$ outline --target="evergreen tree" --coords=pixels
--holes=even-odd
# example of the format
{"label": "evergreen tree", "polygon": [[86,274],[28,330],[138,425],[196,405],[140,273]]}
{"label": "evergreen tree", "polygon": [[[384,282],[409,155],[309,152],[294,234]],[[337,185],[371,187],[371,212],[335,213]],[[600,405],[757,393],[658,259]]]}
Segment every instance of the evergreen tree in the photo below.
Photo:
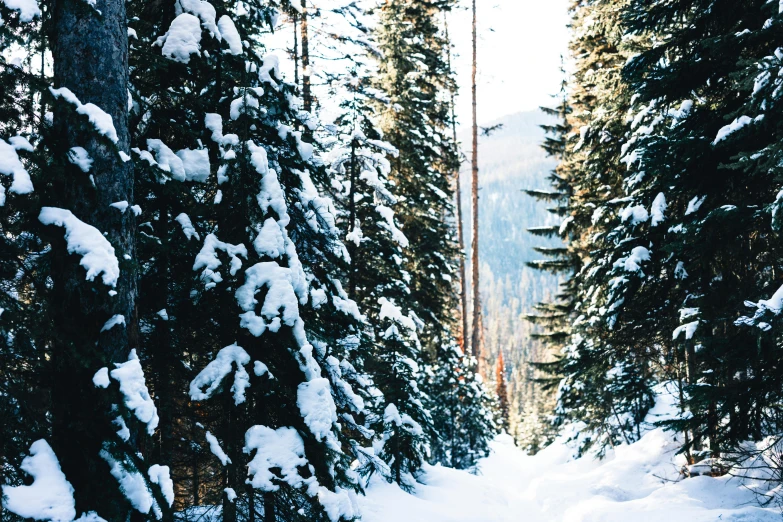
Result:
{"label": "evergreen tree", "polygon": [[489,441],[497,432],[495,405],[485,387],[481,377],[477,371],[477,362],[474,358],[464,355],[456,343],[444,347],[439,353],[437,362],[427,372],[431,390],[429,408],[432,413],[436,434],[432,449],[432,462],[458,469],[475,469],[478,460],[489,454]]}
{"label": "evergreen tree", "polygon": [[461,468],[472,467],[478,458],[486,454],[488,440],[494,432],[490,415],[488,396],[476,376],[465,373],[476,365],[460,354],[452,331],[457,305],[453,281],[457,274],[458,253],[454,228],[453,187],[449,176],[458,166],[456,147],[452,140],[451,99],[444,96],[453,89],[448,53],[448,43],[438,23],[451,6],[449,2],[426,1],[410,2],[386,2],[381,9],[376,35],[382,57],[376,86],[386,97],[374,101],[382,134],[399,152],[391,164],[390,178],[397,198],[396,215],[408,240],[402,267],[409,277],[408,316],[421,325],[419,336],[423,350],[418,362],[423,370],[419,384],[432,414],[435,431],[432,435],[433,461]]}
{"label": "evergreen tree", "polygon": [[[655,297],[662,313],[651,314],[644,326],[661,336],[672,378],[683,384],[683,409],[689,413],[671,425],[686,431],[687,444],[699,449],[707,441],[714,456],[748,438],[759,439],[765,435],[766,410],[779,387],[769,385],[769,369],[779,365],[770,338],[734,322],[749,294],[757,301],[772,293],[768,277],[760,276],[777,256],[777,243],[772,225],[770,202],[775,201],[774,172],[767,167],[767,103],[758,96],[766,82],[761,62],[775,51],[773,34],[780,17],[776,6],[759,1],[719,2],[705,10],[698,1],[674,8],[662,2],[650,6],[632,1],[623,16],[631,35],[646,35],[654,28],[668,37],[655,42],[625,66],[624,76],[638,94],[633,109],[637,130],[628,142],[629,187],[633,187],[633,204],[651,206],[650,229],[639,238],[656,246],[649,261],[658,278],[643,298]],[[666,54],[667,64],[654,62]],[[691,29],[682,28],[683,19]]]}
{"label": "evergreen tree", "polygon": [[397,216],[409,240],[406,271],[410,273],[411,302],[415,304],[412,311],[425,323],[421,338],[423,347],[432,355],[440,344],[447,344],[455,310],[455,294],[452,282],[456,273],[457,250],[453,225],[453,201],[450,175],[456,162],[455,147],[451,140],[449,102],[442,94],[448,92],[452,80],[446,59],[446,43],[438,25],[443,10],[449,7],[448,3],[430,0],[413,2],[387,2],[381,9],[377,38],[384,60],[379,64],[378,88],[389,97],[385,102],[377,104],[376,111],[385,139],[400,152],[392,163],[390,178],[395,184],[395,194],[399,199]]}
{"label": "evergreen tree", "polygon": [[496,391],[496,395],[498,403],[498,410],[499,418],[497,424],[500,429],[507,432],[509,429],[509,414],[508,391],[506,383],[506,369],[502,352],[501,350],[498,360],[495,373]]}

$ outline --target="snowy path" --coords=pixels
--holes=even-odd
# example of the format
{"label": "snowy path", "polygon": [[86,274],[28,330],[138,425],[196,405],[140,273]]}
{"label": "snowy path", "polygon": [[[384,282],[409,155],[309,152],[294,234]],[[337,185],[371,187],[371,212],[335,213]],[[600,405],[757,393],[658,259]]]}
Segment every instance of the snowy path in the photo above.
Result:
{"label": "snowy path", "polygon": [[776,509],[762,509],[754,506],[753,496],[734,479],[698,477],[676,482],[678,465],[673,462],[676,445],[662,430],[653,430],[632,446],[619,446],[614,454],[600,462],[589,459],[569,460],[569,449],[557,443],[531,458],[514,447],[510,437],[501,435],[492,445],[493,453],[481,462],[479,476],[440,467],[428,467],[423,485],[412,496],[394,486],[375,480],[361,503],[364,522],[629,522],[725,522],[780,522],[781,516]]}

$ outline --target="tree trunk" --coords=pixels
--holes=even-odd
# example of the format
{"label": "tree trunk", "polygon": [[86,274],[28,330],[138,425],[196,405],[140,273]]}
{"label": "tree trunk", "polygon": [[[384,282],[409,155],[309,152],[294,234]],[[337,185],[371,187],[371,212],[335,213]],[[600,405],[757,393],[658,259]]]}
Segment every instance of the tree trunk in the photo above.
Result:
{"label": "tree trunk", "polygon": [[275,503],[275,493],[268,492],[263,494],[264,508],[264,522],[276,522]]}
{"label": "tree trunk", "polygon": [[472,171],[472,245],[471,249],[472,289],[473,299],[471,353],[477,360],[480,355],[480,322],[481,306],[479,286],[479,214],[478,155],[477,98],[476,78],[477,74],[477,38],[476,15],[476,0],[473,0],[472,5],[472,135],[472,159],[471,163]]}
{"label": "tree trunk", "polygon": [[302,85],[303,107],[306,112],[311,112],[312,106],[312,99],[310,81],[309,58],[308,18],[306,0],[302,0],[301,3],[302,10],[301,15],[301,37],[302,59]]}
{"label": "tree trunk", "polygon": [[[111,522],[128,520],[130,508],[100,454],[103,441],[116,438],[115,429],[107,415],[111,400],[109,391],[94,387],[92,377],[97,370],[127,360],[131,348],[138,347],[138,330],[135,303],[137,292],[135,261],[135,216],[132,211],[120,212],[108,205],[120,201],[133,202],[133,176],[130,163],[122,162],[117,150],[129,152],[128,114],[128,48],[125,2],[118,0],[98,0],[94,10],[80,0],[54,0],[53,5],[52,36],[55,86],[69,88],[83,104],[93,103],[111,116],[118,138],[117,146],[93,130],[84,132],[90,125],[62,98],[54,104],[55,142],[53,152],[62,169],[54,181],[46,204],[68,209],[79,219],[101,231],[114,248],[121,272],[112,297],[98,276],[94,282],[87,282],[85,268],[79,265],[80,257],[67,253],[63,228],[52,229],[55,341],[53,355],[52,444],[67,478],[74,487],[77,513],[95,511]],[[83,146],[93,159],[94,186],[84,174],[64,159],[67,152],[73,146]],[[115,314],[123,314],[126,324],[101,332],[102,325]],[[136,433],[132,433],[131,441],[136,441]]]}
{"label": "tree trunk", "polygon": [[[352,139],[351,144],[350,179],[349,206],[349,233],[353,233],[356,225],[356,201],[355,203],[356,194],[355,190],[356,184],[356,165],[357,161],[356,154],[356,139]],[[349,267],[349,290],[348,294],[351,299],[356,299],[356,275],[355,277],[357,262],[356,258],[357,254],[357,245],[351,240],[348,246],[351,260]]]}
{"label": "tree trunk", "polygon": [[298,90],[299,84],[299,59],[298,30],[298,15],[295,11],[293,14],[294,36],[294,46],[293,50],[294,66],[294,84]]}

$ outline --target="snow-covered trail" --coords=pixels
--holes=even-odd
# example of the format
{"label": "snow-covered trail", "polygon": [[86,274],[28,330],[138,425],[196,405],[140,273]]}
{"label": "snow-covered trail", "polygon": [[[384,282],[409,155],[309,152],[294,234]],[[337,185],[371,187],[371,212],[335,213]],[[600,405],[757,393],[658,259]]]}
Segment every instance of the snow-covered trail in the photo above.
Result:
{"label": "snow-covered trail", "polygon": [[636,444],[619,447],[601,462],[590,458],[570,459],[571,449],[556,443],[535,456],[528,456],[515,447],[510,437],[501,435],[492,445],[492,454],[481,462],[479,475],[438,467],[427,467],[423,484],[411,495],[390,484],[377,480],[372,483],[367,496],[360,500],[364,522],[663,522],[756,522],[781,521],[781,514],[778,510],[757,508],[752,494],[735,479],[698,477],[678,481],[679,458],[675,456],[677,445],[668,434],[658,429],[649,432]]}

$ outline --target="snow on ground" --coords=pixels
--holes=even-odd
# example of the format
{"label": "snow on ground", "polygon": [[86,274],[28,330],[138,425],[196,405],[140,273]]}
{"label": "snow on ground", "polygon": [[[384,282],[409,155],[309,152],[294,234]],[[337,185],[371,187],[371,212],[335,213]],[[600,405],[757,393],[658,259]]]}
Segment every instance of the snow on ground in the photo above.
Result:
{"label": "snow on ground", "polygon": [[680,480],[679,470],[684,460],[675,454],[678,446],[670,434],[655,428],[632,445],[619,446],[600,462],[590,457],[573,460],[571,447],[559,442],[531,457],[516,448],[508,435],[501,435],[491,444],[492,454],[480,462],[478,475],[436,466],[426,466],[423,481],[414,494],[409,494],[379,479],[373,479],[366,497],[359,497],[364,522],[591,522],[764,522],[781,521],[779,510],[757,508],[753,495],[734,478],[695,477]]}

